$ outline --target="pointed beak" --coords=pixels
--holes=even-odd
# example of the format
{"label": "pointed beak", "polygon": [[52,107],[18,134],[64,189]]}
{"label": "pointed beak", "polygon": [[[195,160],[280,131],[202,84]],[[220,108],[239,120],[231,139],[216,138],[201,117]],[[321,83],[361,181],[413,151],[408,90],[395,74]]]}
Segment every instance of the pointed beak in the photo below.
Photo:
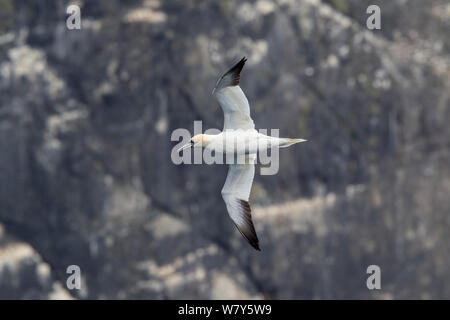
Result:
{"label": "pointed beak", "polygon": [[191,147],[192,146],[192,142],[191,142],[187,144],[178,149],[177,152],[179,152],[183,150]]}

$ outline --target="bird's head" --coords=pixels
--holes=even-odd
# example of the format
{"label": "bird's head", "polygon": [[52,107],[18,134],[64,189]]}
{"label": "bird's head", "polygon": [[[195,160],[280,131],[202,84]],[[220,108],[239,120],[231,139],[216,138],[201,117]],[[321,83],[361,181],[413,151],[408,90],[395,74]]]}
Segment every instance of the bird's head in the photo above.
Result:
{"label": "bird's head", "polygon": [[179,149],[178,148],[178,152],[183,150],[187,148],[194,147],[198,147],[196,146],[202,147],[206,147],[211,141],[211,139],[209,135],[203,134],[198,134],[191,138],[190,142]]}
{"label": "bird's head", "polygon": [[194,145],[192,146],[197,146],[206,147],[210,140],[208,136],[208,135],[203,134],[199,134],[192,137],[191,142]]}

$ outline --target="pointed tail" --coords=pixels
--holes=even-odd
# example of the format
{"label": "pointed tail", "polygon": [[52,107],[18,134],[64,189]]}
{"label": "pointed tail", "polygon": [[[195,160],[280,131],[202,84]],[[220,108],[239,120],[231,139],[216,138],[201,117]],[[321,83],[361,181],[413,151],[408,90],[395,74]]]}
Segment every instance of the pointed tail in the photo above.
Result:
{"label": "pointed tail", "polygon": [[288,147],[294,144],[306,141],[308,140],[300,139],[282,138],[280,142],[280,143],[279,147],[282,148]]}

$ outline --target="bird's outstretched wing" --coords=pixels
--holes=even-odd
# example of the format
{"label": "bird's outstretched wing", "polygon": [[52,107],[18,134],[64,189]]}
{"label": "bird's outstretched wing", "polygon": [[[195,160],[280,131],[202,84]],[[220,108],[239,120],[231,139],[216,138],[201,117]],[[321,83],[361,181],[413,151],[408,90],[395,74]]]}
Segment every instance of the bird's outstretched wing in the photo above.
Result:
{"label": "bird's outstretched wing", "polygon": [[223,130],[231,129],[234,130],[241,129],[245,130],[250,129],[254,129],[254,123],[250,116],[250,109],[248,101],[245,95],[239,85],[240,77],[240,73],[247,59],[244,57],[218,80],[214,89],[213,93],[220,105],[224,113],[224,126]]}
{"label": "bird's outstretched wing", "polygon": [[250,205],[249,205],[248,201],[255,171],[255,156],[250,154],[247,158],[248,164],[230,164],[227,176],[222,192],[222,196],[226,205],[228,213],[239,231],[256,250],[260,250],[258,238],[252,221]]}

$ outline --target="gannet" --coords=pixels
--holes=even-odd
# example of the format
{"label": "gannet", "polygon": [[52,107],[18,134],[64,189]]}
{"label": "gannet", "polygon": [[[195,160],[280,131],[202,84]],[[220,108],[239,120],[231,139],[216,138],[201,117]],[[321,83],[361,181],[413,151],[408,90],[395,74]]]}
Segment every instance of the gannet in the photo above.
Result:
{"label": "gannet", "polygon": [[224,124],[222,132],[216,135],[204,134],[195,135],[189,142],[177,151],[192,147],[200,146],[224,154],[240,154],[245,156],[244,163],[229,164],[228,174],[221,193],[230,217],[239,231],[252,247],[260,251],[259,241],[252,220],[249,198],[255,171],[255,162],[258,151],[274,147],[282,148],[307,140],[301,139],[280,138],[268,136],[257,132],[253,121],[250,115],[250,109],[248,100],[239,85],[240,79],[240,73],[247,59],[244,57],[229,70],[220,77],[215,86],[212,93],[220,104],[224,114]]}

